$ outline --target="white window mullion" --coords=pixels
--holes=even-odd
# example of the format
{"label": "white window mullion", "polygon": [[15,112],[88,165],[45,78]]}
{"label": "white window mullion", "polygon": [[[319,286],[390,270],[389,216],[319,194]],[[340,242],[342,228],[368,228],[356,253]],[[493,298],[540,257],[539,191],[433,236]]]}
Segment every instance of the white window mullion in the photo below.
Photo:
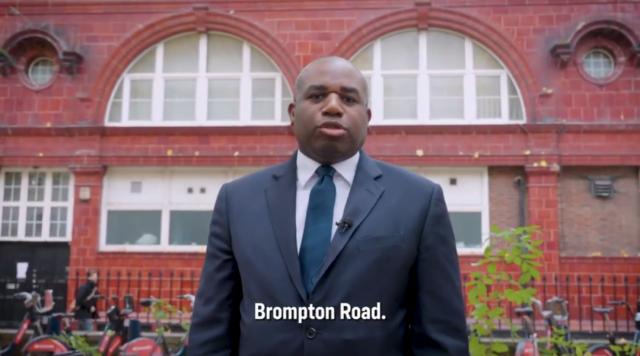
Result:
{"label": "white window mullion", "polygon": [[477,103],[475,85],[475,77],[473,71],[473,49],[472,42],[467,38],[465,41],[465,63],[464,86],[464,120],[469,123],[475,122]]}
{"label": "white window mullion", "polygon": [[129,121],[130,103],[130,89],[131,81],[130,79],[128,76],[124,77],[123,87],[123,91],[122,114],[122,122],[125,123]]}
{"label": "white window mullion", "polygon": [[41,204],[43,211],[41,235],[40,237],[45,238],[50,238],[50,213],[52,197],[52,192],[53,174],[50,172],[46,172],[45,175],[44,200]]}
{"label": "white window mullion", "polygon": [[171,206],[170,202],[171,188],[167,186],[171,179],[171,174],[169,169],[165,169],[162,174],[163,182],[162,182],[166,189],[163,189],[163,200],[161,216],[160,242],[160,246],[165,247],[169,246],[170,219],[170,212]]}
{"label": "white window mullion", "polygon": [[201,35],[199,45],[199,52],[198,75],[196,85],[196,122],[206,122],[207,118],[208,94],[208,83],[206,75],[207,69],[207,55],[208,51],[207,44],[207,33]]}
{"label": "white window mullion", "polygon": [[282,75],[278,75],[275,79],[275,93],[276,95],[274,99],[275,99],[275,110],[274,117],[276,122],[280,122],[281,121],[282,113],[283,108],[282,107],[283,90]]}
{"label": "white window mullion", "polygon": [[419,31],[419,73],[417,79],[417,122],[428,122],[429,98],[427,67],[427,31]]}
{"label": "white window mullion", "polygon": [[376,40],[373,45],[373,72],[371,78],[371,88],[372,92],[370,96],[372,101],[371,105],[372,115],[372,123],[384,122],[384,84],[381,72],[381,40]]}
{"label": "white window mullion", "polygon": [[19,217],[18,234],[18,238],[22,240],[25,238],[26,228],[26,214],[27,210],[26,206],[27,202],[28,186],[28,171],[22,171],[22,179],[20,185],[20,190]]}
{"label": "white window mullion", "polygon": [[501,118],[504,122],[509,120],[509,105],[508,86],[508,82],[507,73],[503,72],[500,76],[500,92],[501,114]]}
{"label": "white window mullion", "polygon": [[245,42],[243,45],[242,60],[243,61],[242,68],[240,99],[240,122],[245,124],[251,122],[252,104],[252,84],[250,74],[250,68],[251,56],[249,44]]}
{"label": "white window mullion", "polygon": [[163,66],[163,61],[164,47],[162,42],[156,47],[156,55],[155,70],[153,82],[152,99],[152,121],[157,123],[162,122],[163,115],[164,89],[164,79],[162,78]]}

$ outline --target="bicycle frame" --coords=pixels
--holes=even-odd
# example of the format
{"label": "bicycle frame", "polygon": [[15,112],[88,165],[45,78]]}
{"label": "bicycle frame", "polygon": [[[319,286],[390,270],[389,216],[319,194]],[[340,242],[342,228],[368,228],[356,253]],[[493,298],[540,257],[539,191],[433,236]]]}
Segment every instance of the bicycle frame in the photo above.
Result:
{"label": "bicycle frame", "polygon": [[[34,299],[33,303],[35,320],[32,320],[37,328],[42,332],[41,324],[47,325],[46,333],[42,333],[38,336],[29,340],[22,350],[22,354],[35,353],[46,353],[50,352],[55,354],[72,352],[71,347],[64,342],[54,337],[60,334],[60,320],[58,316],[52,317],[54,303],[52,302],[45,308],[40,309],[38,306],[40,303],[40,296],[34,292]],[[45,290],[45,300],[49,301],[53,301],[52,290]]]}
{"label": "bicycle frame", "polygon": [[[133,339],[128,343],[122,346],[121,352],[121,356],[186,356],[188,345],[188,334],[186,337],[180,348],[173,355],[170,351],[163,333],[153,339],[144,337]],[[150,298],[141,300],[140,304],[145,307],[150,307],[158,300],[152,297]],[[182,295],[177,297],[179,299],[185,299],[190,300],[192,309],[195,299],[194,295]],[[160,320],[155,320],[156,328],[161,328],[163,327]]]}
{"label": "bicycle frame", "polygon": [[132,313],[133,299],[132,295],[124,295],[125,309],[121,310],[118,307],[119,298],[115,296],[110,297],[114,302],[107,312],[109,323],[99,343],[99,353],[103,356],[109,356],[113,355],[119,351],[123,355],[122,350],[130,340],[134,340],[140,338],[140,321],[128,318],[128,315]]}
{"label": "bicycle frame", "polygon": [[33,297],[31,294],[25,292],[14,294],[14,298],[21,297],[25,299],[26,312],[22,321],[14,338],[10,344],[4,349],[0,350],[0,356],[7,356],[12,355],[14,351],[21,343],[27,331],[32,324],[32,321],[35,320],[36,316],[33,310],[34,306],[31,302]]}

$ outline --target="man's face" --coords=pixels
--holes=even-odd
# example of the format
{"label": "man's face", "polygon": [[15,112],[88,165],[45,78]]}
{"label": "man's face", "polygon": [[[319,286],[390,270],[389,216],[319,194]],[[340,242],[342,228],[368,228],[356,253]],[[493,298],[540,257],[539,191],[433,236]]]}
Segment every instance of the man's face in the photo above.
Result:
{"label": "man's face", "polygon": [[97,282],[98,278],[98,274],[96,273],[92,273],[89,277],[88,279],[91,281],[96,282]]}
{"label": "man's face", "polygon": [[366,82],[362,75],[348,63],[334,60],[326,60],[315,63],[308,68],[302,79],[301,92],[296,94],[296,102],[289,105],[289,114],[300,149],[304,154],[322,164],[334,164],[349,158],[362,148],[366,137],[371,113],[367,106],[367,91]]}

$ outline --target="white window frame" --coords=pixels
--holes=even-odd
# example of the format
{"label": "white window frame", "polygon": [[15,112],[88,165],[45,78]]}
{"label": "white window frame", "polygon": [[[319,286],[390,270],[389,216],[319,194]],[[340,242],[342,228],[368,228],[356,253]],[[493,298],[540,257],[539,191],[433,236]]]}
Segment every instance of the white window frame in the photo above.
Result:
{"label": "white window frame", "polygon": [[[30,169],[22,167],[2,167],[0,170],[0,215],[1,217],[3,207],[19,207],[18,233],[18,237],[4,237],[0,236],[0,242],[10,241],[29,242],[68,242],[72,240],[73,232],[74,200],[75,187],[74,178],[74,174],[66,169],[50,168],[46,168]],[[52,207],[67,207],[67,224],[65,237],[49,237],[50,231],[50,211]],[[43,207],[42,234],[43,237],[25,237],[26,223],[26,215],[28,207]],[[28,202],[28,175],[35,172],[46,173],[44,191],[45,196],[43,202]],[[4,202],[4,195],[5,173],[22,173],[21,181],[20,202]],[[52,202],[51,198],[53,182],[53,173],[68,173],[70,178],[68,188],[69,190],[67,202]]]}
{"label": "white window frame", "polygon": [[[213,32],[200,34],[199,45],[198,69],[196,73],[163,73],[164,43],[192,33],[185,33],[168,38],[146,50],[131,63],[113,88],[105,115],[104,122],[106,126],[142,127],[157,126],[215,126],[289,126],[290,122],[281,120],[283,112],[288,107],[283,107],[282,102],[286,97],[287,88],[293,99],[293,94],[281,71],[277,72],[251,72],[251,51],[257,51],[269,59],[277,70],[278,67],[272,59],[255,46],[240,38],[225,33]],[[239,120],[224,121],[220,120],[207,120],[208,86],[208,79],[224,79],[226,78],[240,79],[240,105]],[[164,99],[164,81],[174,79],[196,79],[195,120],[191,121],[163,121]],[[231,37],[243,42],[242,59],[242,72],[232,73],[207,73],[207,34],[217,34]],[[252,79],[275,79],[275,101],[274,120],[252,120]],[[152,80],[152,94],[151,121],[129,121],[129,109],[131,80]],[[155,73],[128,73],[131,68],[150,51],[155,51]],[[109,122],[109,118],[116,92],[122,83],[122,91],[121,122]]]}
{"label": "white window frame", "polygon": [[481,204],[475,205],[458,206],[454,204],[450,204],[445,198],[449,212],[481,212],[481,224],[482,246],[474,248],[457,248],[459,254],[464,255],[478,255],[483,253],[485,248],[489,245],[491,236],[490,217],[489,186],[489,180],[488,167],[421,167],[411,166],[406,168],[426,178],[448,176],[452,177],[459,176],[465,176],[480,177],[481,181],[482,190],[481,194],[482,198]]}
{"label": "white window frame", "polygon": [[[437,31],[450,33],[465,38],[465,70],[427,70],[427,30],[418,31],[419,47],[419,69],[402,71],[382,71],[381,66],[381,40],[387,37],[408,31],[402,30],[390,33],[368,44],[352,57],[352,61],[371,44],[373,47],[373,70],[362,71],[363,75],[370,78],[371,88],[371,98],[370,107],[372,111],[371,125],[395,126],[400,125],[490,125],[494,124],[505,125],[514,124],[519,125],[527,122],[526,111],[520,89],[502,61],[485,46],[458,33],[441,29],[433,29]],[[463,76],[464,84],[464,119],[432,119],[429,114],[430,109],[429,76]],[[406,75],[417,77],[417,111],[418,117],[414,119],[402,119],[384,120],[384,94],[383,77],[404,76]],[[476,76],[499,76],[501,83],[500,90],[502,119],[477,119]],[[500,70],[482,70],[473,68],[473,48],[474,44],[486,50],[504,68]],[[513,97],[508,95],[508,81],[510,77],[518,94],[523,112],[523,120],[509,120],[509,99]]]}
{"label": "white window frame", "polygon": [[[225,174],[227,182],[247,174],[263,169],[265,167],[218,167],[212,168],[196,167],[160,168],[146,167],[142,168],[120,167],[111,167],[103,179],[103,188],[101,208],[101,216],[99,246],[100,251],[109,252],[141,252],[145,253],[164,252],[174,253],[179,252],[185,252],[206,253],[206,245],[195,246],[191,245],[169,245],[169,225],[170,211],[185,210],[200,210],[212,213],[215,203],[215,198],[207,204],[170,204],[171,185],[172,173],[193,172],[208,174]],[[114,210],[161,210],[160,245],[108,245],[106,241],[107,233],[107,217],[109,209]],[[108,203],[110,172],[125,173],[135,175],[162,175],[162,185],[163,203],[159,204],[153,203],[138,203],[114,204]]]}

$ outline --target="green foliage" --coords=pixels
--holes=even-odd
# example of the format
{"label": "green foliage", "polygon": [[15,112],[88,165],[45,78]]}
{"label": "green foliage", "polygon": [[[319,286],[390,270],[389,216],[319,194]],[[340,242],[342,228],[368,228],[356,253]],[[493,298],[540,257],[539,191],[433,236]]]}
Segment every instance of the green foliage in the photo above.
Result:
{"label": "green foliage", "polygon": [[163,334],[166,331],[170,331],[170,327],[162,325],[162,320],[167,319],[174,315],[177,309],[167,301],[160,299],[155,299],[150,308],[145,308],[145,312],[151,313],[151,314],[155,321],[156,325],[156,333],[159,335]]}
{"label": "green foliage", "polygon": [[[470,315],[475,320],[469,342],[471,356],[496,356],[509,354],[509,347],[505,343],[495,340],[493,335],[499,323],[503,323],[509,326],[514,339],[518,339],[515,333],[519,327],[510,322],[506,315],[504,306],[510,302],[514,305],[531,304],[531,299],[535,297],[537,291],[534,287],[527,285],[535,279],[540,279],[539,269],[545,257],[539,247],[543,244],[542,240],[533,240],[533,235],[539,231],[537,226],[524,227],[502,231],[493,225],[490,243],[485,249],[482,257],[476,264],[482,271],[471,273],[471,280],[467,282],[469,303],[472,309]],[[548,351],[541,347],[539,351],[541,355],[558,356],[566,355],[560,350],[575,351],[575,355],[584,355],[584,345],[578,345],[564,340],[560,332],[551,341],[556,351]],[[547,342],[544,338],[538,338],[539,343]]]}
{"label": "green foliage", "polygon": [[72,349],[81,352],[87,356],[102,356],[98,351],[97,347],[91,346],[88,342],[85,337],[79,335],[62,333],[56,336],[56,338],[65,343]]}

